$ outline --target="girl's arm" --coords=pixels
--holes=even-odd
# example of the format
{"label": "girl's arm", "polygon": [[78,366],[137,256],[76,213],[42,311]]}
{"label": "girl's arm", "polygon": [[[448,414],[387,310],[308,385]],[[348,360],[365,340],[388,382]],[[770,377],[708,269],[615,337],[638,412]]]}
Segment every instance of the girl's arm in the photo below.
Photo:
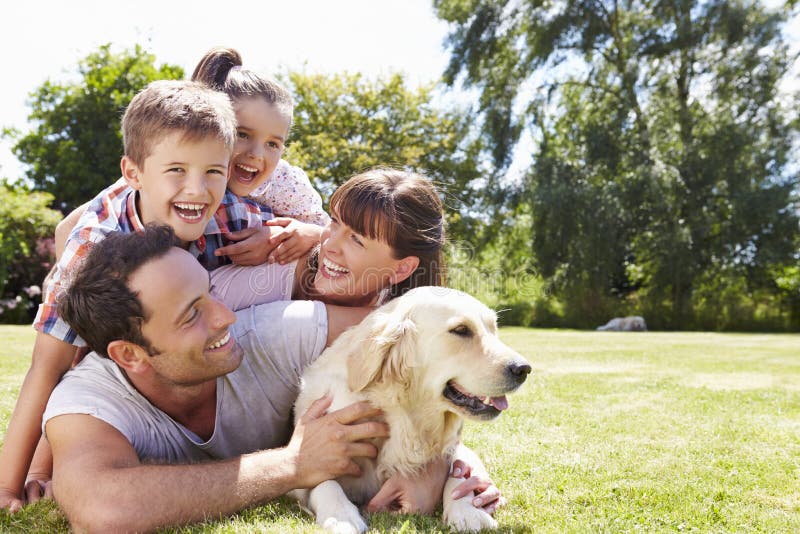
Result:
{"label": "girl's arm", "polygon": [[267,261],[274,263],[285,264],[295,260],[306,254],[315,246],[320,243],[323,227],[313,224],[305,223],[295,219],[284,217],[278,217],[267,222],[274,235],[270,238],[276,245],[269,255]]}
{"label": "girl's arm", "polygon": [[321,196],[314,188],[308,176],[301,168],[292,165],[281,159],[274,173],[264,184],[251,194],[251,198],[264,205],[270,207],[276,216],[293,218],[301,222],[320,226],[324,226],[329,222],[330,218],[323,208],[323,204]]}
{"label": "girl's arm", "polygon": [[287,264],[301,257],[319,242],[323,228],[314,224],[304,223],[288,217],[278,217],[265,222],[262,228],[248,228],[227,234],[228,239],[238,242],[218,248],[215,252],[216,256],[227,256],[236,264],[242,266],[257,266],[267,262],[272,263]]}

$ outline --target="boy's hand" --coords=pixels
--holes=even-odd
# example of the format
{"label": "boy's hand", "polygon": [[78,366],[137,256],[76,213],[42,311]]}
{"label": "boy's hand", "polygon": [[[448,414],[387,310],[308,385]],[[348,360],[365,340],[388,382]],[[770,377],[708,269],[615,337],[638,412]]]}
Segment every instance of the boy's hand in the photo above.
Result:
{"label": "boy's hand", "polygon": [[32,504],[37,502],[43,498],[53,498],[52,481],[48,476],[38,476],[30,475],[26,482],[24,490],[28,504]]}
{"label": "boy's hand", "polygon": [[216,256],[226,255],[235,263],[239,265],[259,265],[265,262],[270,253],[280,241],[275,242],[271,239],[272,233],[269,227],[263,226],[258,228],[248,228],[227,234],[227,237],[234,241],[239,241],[233,244],[222,247],[215,251]]}
{"label": "boy's hand", "polygon": [[304,223],[295,219],[284,217],[278,217],[265,223],[273,229],[273,234],[270,240],[273,244],[274,248],[269,255],[267,260],[271,263],[276,262],[283,265],[297,259],[319,243],[323,228],[314,224]]}
{"label": "boy's hand", "polygon": [[6,509],[12,514],[22,509],[25,503],[16,493],[5,488],[0,488],[0,509]]}

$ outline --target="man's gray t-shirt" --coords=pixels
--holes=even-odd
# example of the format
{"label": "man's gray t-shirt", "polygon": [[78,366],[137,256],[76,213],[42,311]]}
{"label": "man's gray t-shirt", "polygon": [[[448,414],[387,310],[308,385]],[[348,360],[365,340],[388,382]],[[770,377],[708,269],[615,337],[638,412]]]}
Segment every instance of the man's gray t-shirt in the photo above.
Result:
{"label": "man's gray t-shirt", "polygon": [[66,414],[89,414],[115,427],[130,441],[142,461],[180,462],[227,458],[263,449],[279,447],[287,442],[292,430],[292,407],[298,394],[301,373],[324,351],[327,338],[327,315],[323,303],[308,301],[293,301],[258,305],[238,312],[232,333],[244,350],[243,363],[234,371],[217,379],[217,414],[214,431],[210,439],[204,442],[195,434],[149,403],[129,382],[122,371],[113,361],[91,352],[78,366],[68,372],[52,393],[43,418],[43,425],[52,418]]}

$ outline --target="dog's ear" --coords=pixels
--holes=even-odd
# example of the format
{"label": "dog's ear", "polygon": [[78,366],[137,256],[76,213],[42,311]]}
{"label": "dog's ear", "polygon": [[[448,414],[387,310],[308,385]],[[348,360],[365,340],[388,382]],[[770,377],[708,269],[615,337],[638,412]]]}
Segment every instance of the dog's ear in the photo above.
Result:
{"label": "dog's ear", "polygon": [[363,340],[363,346],[348,358],[348,384],[351,391],[359,391],[376,381],[388,381],[407,383],[410,377],[408,371],[414,365],[416,345],[416,325],[405,314],[387,313],[379,316],[371,330],[369,339]]}

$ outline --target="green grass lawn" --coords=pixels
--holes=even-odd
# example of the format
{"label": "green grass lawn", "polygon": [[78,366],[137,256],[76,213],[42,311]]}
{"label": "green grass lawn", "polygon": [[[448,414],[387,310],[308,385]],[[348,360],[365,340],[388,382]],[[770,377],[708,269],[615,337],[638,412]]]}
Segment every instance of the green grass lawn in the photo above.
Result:
{"label": "green grass lawn", "polygon": [[[529,359],[535,371],[520,393],[510,398],[510,409],[493,424],[467,424],[464,438],[483,458],[510,503],[497,514],[503,532],[630,532],[634,531],[735,532],[800,532],[800,335],[711,334],[701,333],[615,333],[509,328],[502,330],[503,339]],[[230,517],[175,532],[315,532],[313,521],[286,499]],[[0,327],[0,426],[5,427],[29,359],[33,338],[30,327]],[[0,512],[0,530],[66,532],[68,526],[54,503],[33,506],[12,517]],[[369,519],[375,532],[446,532],[437,518],[382,515]]]}

